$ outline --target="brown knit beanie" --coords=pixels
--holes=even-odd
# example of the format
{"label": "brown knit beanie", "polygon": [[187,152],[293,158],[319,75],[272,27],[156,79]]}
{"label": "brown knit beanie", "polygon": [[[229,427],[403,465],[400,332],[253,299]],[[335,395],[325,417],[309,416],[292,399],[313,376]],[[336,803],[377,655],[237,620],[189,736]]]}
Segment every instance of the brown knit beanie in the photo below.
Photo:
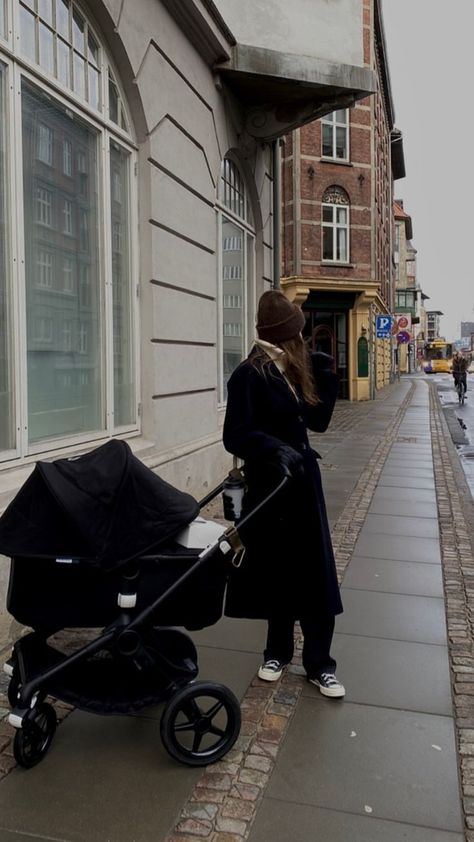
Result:
{"label": "brown knit beanie", "polygon": [[259,300],[256,325],[259,338],[274,344],[296,337],[303,329],[305,322],[305,318],[301,309],[298,305],[294,304],[279,290],[270,290],[263,293]]}

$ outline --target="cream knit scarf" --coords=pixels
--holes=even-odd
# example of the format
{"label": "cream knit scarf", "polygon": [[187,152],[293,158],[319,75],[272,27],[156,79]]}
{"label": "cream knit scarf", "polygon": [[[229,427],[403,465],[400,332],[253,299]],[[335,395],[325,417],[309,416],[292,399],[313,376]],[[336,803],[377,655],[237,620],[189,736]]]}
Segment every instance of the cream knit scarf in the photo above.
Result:
{"label": "cream knit scarf", "polygon": [[256,339],[254,344],[265,351],[270,358],[275,364],[278,369],[283,376],[287,384],[294,396],[298,399],[294,388],[286,376],[285,373],[286,364],[285,353],[281,348],[269,342],[260,339]]}

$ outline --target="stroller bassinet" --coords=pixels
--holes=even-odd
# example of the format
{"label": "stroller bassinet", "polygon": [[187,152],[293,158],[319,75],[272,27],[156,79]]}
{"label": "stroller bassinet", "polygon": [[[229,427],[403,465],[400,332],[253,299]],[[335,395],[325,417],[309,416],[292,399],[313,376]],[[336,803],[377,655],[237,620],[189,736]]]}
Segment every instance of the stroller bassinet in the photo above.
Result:
{"label": "stroller bassinet", "polygon": [[[38,464],[0,520],[0,552],[12,558],[7,604],[12,616],[35,631],[19,639],[5,668],[10,676],[9,699],[14,709],[9,719],[17,729],[14,746],[15,758],[26,768],[41,760],[51,743],[56,725],[54,709],[43,701],[48,694],[99,713],[124,713],[168,699],[161,723],[162,742],[173,757],[190,765],[205,765],[221,758],[235,741],[240,729],[240,708],[234,695],[221,684],[194,681],[198,673],[196,649],[188,636],[171,625],[197,629],[215,623],[221,616],[228,565],[225,560],[237,533],[233,526],[226,532],[213,524],[213,538],[200,546],[180,546],[178,535],[198,516],[200,505],[193,498],[169,485],[134,457],[125,441],[112,441],[83,456]],[[92,641],[71,654],[64,654],[48,642],[49,636],[63,628],[106,628]]]}

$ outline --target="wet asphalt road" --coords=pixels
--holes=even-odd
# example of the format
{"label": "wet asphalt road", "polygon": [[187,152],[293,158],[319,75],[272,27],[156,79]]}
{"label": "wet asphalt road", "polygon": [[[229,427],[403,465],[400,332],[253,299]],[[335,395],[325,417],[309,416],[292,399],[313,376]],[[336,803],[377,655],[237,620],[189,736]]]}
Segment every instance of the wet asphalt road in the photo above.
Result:
{"label": "wet asphalt road", "polygon": [[428,375],[430,380],[435,382],[448,423],[450,427],[471,492],[474,498],[474,373],[468,373],[468,390],[463,407],[459,405],[457,394],[453,387],[453,379],[451,374]]}

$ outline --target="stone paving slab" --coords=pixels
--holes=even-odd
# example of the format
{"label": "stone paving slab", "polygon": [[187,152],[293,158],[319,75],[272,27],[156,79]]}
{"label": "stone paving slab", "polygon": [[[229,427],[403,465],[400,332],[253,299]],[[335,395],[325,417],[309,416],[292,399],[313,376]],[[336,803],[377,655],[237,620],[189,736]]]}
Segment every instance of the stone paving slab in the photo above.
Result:
{"label": "stone paving slab", "polygon": [[268,797],[280,800],[289,810],[294,802],[365,816],[369,807],[371,817],[459,833],[462,827],[459,805],[457,770],[453,724],[451,718],[348,703],[339,704],[326,700],[325,704],[303,697],[292,721],[291,740],[285,741],[268,788]]}
{"label": "stone paving slab", "polygon": [[417,476],[410,477],[406,476],[397,476],[383,471],[379,485],[381,486],[396,487],[401,495],[405,488],[424,489],[430,490],[434,488],[434,478],[425,478]]}
{"label": "stone paving slab", "polygon": [[376,514],[402,516],[405,518],[431,518],[437,522],[437,510],[435,502],[424,502],[406,499],[405,496],[401,499],[385,499],[376,493],[369,509],[369,514]]}
{"label": "stone paving slab", "polygon": [[[403,710],[409,710],[448,716],[452,714],[452,702],[447,647],[378,638],[360,637],[338,633],[334,638],[333,653],[338,665],[338,673],[343,678],[346,689],[345,701]],[[303,695],[327,705],[315,687],[305,682],[303,689]]]}
{"label": "stone paving slab", "polygon": [[386,463],[383,472],[383,476],[390,476],[408,478],[418,478],[426,480],[432,480],[434,483],[434,475],[432,466],[421,468],[416,468],[394,462]]}
{"label": "stone paving slab", "polygon": [[436,494],[434,486],[428,489],[417,489],[404,487],[402,496],[400,493],[400,489],[396,487],[384,486],[378,485],[372,498],[373,503],[379,500],[400,501],[402,497],[404,502],[413,503],[429,503],[436,506]]}
{"label": "stone paving slab", "polygon": [[412,537],[404,541],[393,535],[378,535],[362,532],[356,545],[354,554],[359,556],[406,561],[433,563],[440,563],[441,559],[438,539],[432,538],[422,538]]}
{"label": "stone paving slab", "polygon": [[388,515],[384,515],[369,513],[364,524],[363,534],[396,535],[402,540],[407,537],[434,538],[439,539],[439,531],[437,521],[429,518],[415,517],[409,518],[392,514]]}
{"label": "stone paving slab", "polygon": [[393,445],[386,464],[398,464],[403,465],[410,464],[420,468],[433,467],[431,451],[429,447],[421,449],[419,445],[415,449],[411,449],[410,445],[405,444],[403,445]]}
{"label": "stone paving slab", "polygon": [[444,601],[441,599],[417,596],[383,593],[347,589],[342,587],[344,613],[337,618],[336,630],[341,633],[441,645],[447,644],[444,606]]}
{"label": "stone paving slab", "polygon": [[266,638],[266,621],[258,621],[228,618],[224,617],[214,626],[190,634],[196,645],[241,652],[262,653]]}
{"label": "stone paving slab", "polygon": [[443,598],[444,595],[441,566],[437,564],[431,564],[412,562],[353,557],[344,578],[344,589],[355,589],[390,593]]}
{"label": "stone paving slab", "polygon": [[258,813],[249,838],[249,842],[320,842],[374,842],[463,842],[464,834],[440,831],[429,827],[419,827],[402,823],[374,818],[370,815],[362,816],[347,812],[324,809],[298,803],[281,802],[272,798],[267,798]]}

